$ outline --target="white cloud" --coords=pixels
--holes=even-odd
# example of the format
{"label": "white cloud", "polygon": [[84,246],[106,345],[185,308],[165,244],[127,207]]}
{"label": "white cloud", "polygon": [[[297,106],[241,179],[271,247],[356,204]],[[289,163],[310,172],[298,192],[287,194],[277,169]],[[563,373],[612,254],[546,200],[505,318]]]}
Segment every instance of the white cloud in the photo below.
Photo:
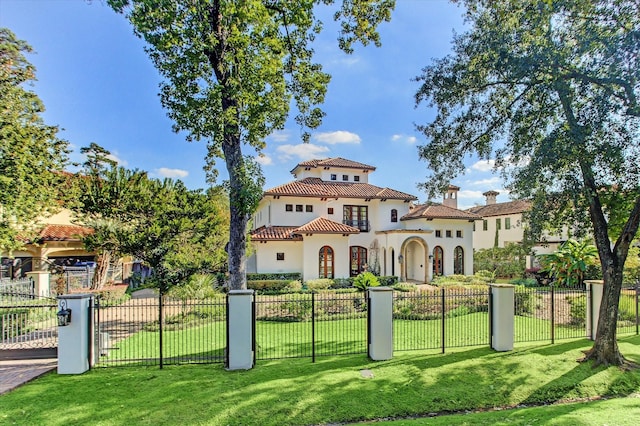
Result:
{"label": "white cloud", "polygon": [[491,159],[492,160],[482,160],[478,161],[475,163],[470,167],[472,170],[484,172],[492,171],[495,164],[495,160]]}
{"label": "white cloud", "polygon": [[119,166],[126,167],[128,164],[128,162],[120,157],[119,158],[119,154],[116,152],[112,152],[111,154],[107,156],[110,159],[116,162]]}
{"label": "white cloud", "polygon": [[292,145],[288,144],[277,147],[276,150],[279,154],[280,160],[287,161],[295,157],[301,160],[307,160],[316,158],[329,151],[329,148],[309,143],[303,143],[305,144]]}
{"label": "white cloud", "polygon": [[461,190],[460,190],[458,193],[458,199],[479,199],[483,198],[482,192],[483,193],[484,191]]}
{"label": "white cloud", "polygon": [[256,162],[263,166],[267,166],[273,164],[273,161],[271,157],[265,154],[260,154],[255,158]]}
{"label": "white cloud", "polygon": [[415,144],[417,142],[417,138],[414,136],[410,136],[402,134],[395,134],[391,136],[391,141],[396,142],[400,141],[411,145]]}
{"label": "white cloud", "polygon": [[336,131],[332,132],[325,132],[314,134],[313,137],[314,140],[319,142],[331,145],[338,144],[358,144],[361,142],[361,138],[356,134],[351,132],[345,131]]}
{"label": "white cloud", "polygon": [[155,173],[161,177],[166,178],[184,178],[188,176],[189,172],[185,170],[179,169],[175,169],[163,167],[155,170]]}
{"label": "white cloud", "polygon": [[291,135],[289,131],[287,130],[276,130],[267,138],[275,142],[280,143],[286,142],[290,139]]}
{"label": "white cloud", "polygon": [[469,183],[474,186],[491,187],[490,189],[492,189],[497,185],[501,185],[502,181],[500,177],[496,176],[490,178],[482,179],[471,181]]}

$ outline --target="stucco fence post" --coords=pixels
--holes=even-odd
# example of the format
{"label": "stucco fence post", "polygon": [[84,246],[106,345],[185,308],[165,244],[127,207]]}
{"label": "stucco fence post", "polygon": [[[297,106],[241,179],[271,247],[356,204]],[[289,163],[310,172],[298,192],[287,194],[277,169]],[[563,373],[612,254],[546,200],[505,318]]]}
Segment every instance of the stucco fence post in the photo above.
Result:
{"label": "stucco fence post", "polygon": [[368,356],[375,361],[390,360],[393,356],[393,290],[388,287],[369,287],[368,290]]}
{"label": "stucco fence post", "polygon": [[514,344],[515,318],[515,286],[508,284],[490,284],[490,302],[491,326],[491,348],[497,351],[508,351],[513,350]]}
{"label": "stucco fence post", "polygon": [[33,280],[34,284],[34,292],[36,296],[41,297],[50,297],[50,275],[48,271],[33,271],[26,273],[27,277]]}
{"label": "stucco fence post", "polygon": [[93,343],[90,334],[90,330],[93,330],[92,323],[93,316],[90,307],[90,300],[93,296],[89,294],[73,294],[71,295],[63,295],[58,297],[58,310],[64,308],[71,310],[71,314],[69,324],[65,326],[58,326],[58,359],[57,374],[81,374],[90,369],[90,347]]}
{"label": "stucco fence post", "polygon": [[227,370],[247,370],[253,368],[254,364],[254,317],[253,312],[254,290],[232,290],[228,292],[227,305]]}
{"label": "stucco fence post", "polygon": [[599,318],[599,314],[603,293],[604,280],[585,280],[584,282],[586,286],[587,299],[586,308],[586,335],[588,339],[595,340]]}

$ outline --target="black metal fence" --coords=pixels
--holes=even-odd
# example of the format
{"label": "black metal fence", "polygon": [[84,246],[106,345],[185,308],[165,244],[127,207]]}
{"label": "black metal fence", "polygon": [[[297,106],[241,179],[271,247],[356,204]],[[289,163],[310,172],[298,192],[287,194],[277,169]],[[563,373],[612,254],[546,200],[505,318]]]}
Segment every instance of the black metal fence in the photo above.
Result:
{"label": "black metal fence", "polygon": [[[96,338],[99,342],[99,365],[159,365],[185,363],[224,363],[227,334],[227,308],[225,295],[203,300],[178,300],[152,296],[144,298],[135,298],[116,306],[107,306],[97,301],[95,310]],[[368,300],[365,293],[343,292],[322,292],[254,296],[255,360],[308,357],[315,361],[316,357],[367,353]],[[490,290],[484,287],[471,288],[446,288],[409,292],[393,292],[393,350],[400,351],[435,349],[444,352],[446,348],[491,345]],[[586,336],[587,291],[582,289],[530,288],[517,287],[515,294],[515,343],[582,338]],[[619,334],[638,334],[639,287],[623,289],[620,304]]]}
{"label": "black metal fence", "polygon": [[0,294],[0,358],[4,358],[6,354],[22,350],[45,349],[52,349],[57,347],[57,304],[54,298],[36,296],[32,293],[6,293]]}

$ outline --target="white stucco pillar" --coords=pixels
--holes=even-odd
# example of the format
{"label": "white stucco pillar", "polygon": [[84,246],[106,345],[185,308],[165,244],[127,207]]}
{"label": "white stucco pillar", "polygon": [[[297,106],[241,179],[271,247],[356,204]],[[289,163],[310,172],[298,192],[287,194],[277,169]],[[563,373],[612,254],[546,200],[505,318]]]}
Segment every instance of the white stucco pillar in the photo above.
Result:
{"label": "white stucco pillar", "polygon": [[492,325],[491,348],[497,351],[509,351],[513,349],[514,345],[514,331],[515,311],[514,307],[515,299],[515,286],[507,284],[491,284],[491,289],[492,301],[490,306],[492,318]]}
{"label": "white stucco pillar", "polygon": [[588,339],[595,340],[599,318],[599,314],[603,293],[604,280],[585,280],[584,282],[586,286],[587,293],[586,314],[586,335]]}
{"label": "white stucco pillar", "polygon": [[34,287],[35,295],[41,297],[46,297],[50,296],[50,275],[48,271],[34,271],[25,273],[28,277],[34,281]]}
{"label": "white stucco pillar", "polygon": [[76,294],[72,295],[64,295],[58,297],[58,311],[63,307],[71,310],[71,317],[68,326],[58,326],[58,365],[57,370],[58,374],[82,374],[90,368],[89,349],[91,342],[89,331],[93,328],[90,323],[93,317],[90,311],[90,299],[94,296],[87,294]]}
{"label": "white stucco pillar", "polygon": [[369,331],[368,354],[371,359],[375,361],[388,360],[393,358],[393,290],[388,287],[370,287],[368,290],[369,313],[368,318],[369,323],[368,327]]}
{"label": "white stucco pillar", "polygon": [[246,370],[253,368],[254,353],[253,338],[254,334],[253,311],[253,306],[254,290],[231,290],[228,295],[228,306],[227,319],[228,323],[227,346],[228,363],[227,370]]}

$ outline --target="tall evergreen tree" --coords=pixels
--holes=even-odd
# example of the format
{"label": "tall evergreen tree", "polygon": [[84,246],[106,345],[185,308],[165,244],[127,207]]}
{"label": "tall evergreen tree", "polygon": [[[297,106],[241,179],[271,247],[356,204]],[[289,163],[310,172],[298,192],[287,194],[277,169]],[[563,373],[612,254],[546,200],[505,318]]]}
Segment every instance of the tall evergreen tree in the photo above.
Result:
{"label": "tall evergreen tree", "polygon": [[0,28],[0,250],[10,252],[23,246],[24,242],[34,237],[40,219],[58,210],[61,196],[57,191],[65,177],[61,173],[68,162],[68,143],[58,137],[58,127],[45,124],[42,115],[45,107],[37,95],[25,86],[35,81],[35,69],[24,56],[33,50],[26,42],[19,40],[8,28]]}

